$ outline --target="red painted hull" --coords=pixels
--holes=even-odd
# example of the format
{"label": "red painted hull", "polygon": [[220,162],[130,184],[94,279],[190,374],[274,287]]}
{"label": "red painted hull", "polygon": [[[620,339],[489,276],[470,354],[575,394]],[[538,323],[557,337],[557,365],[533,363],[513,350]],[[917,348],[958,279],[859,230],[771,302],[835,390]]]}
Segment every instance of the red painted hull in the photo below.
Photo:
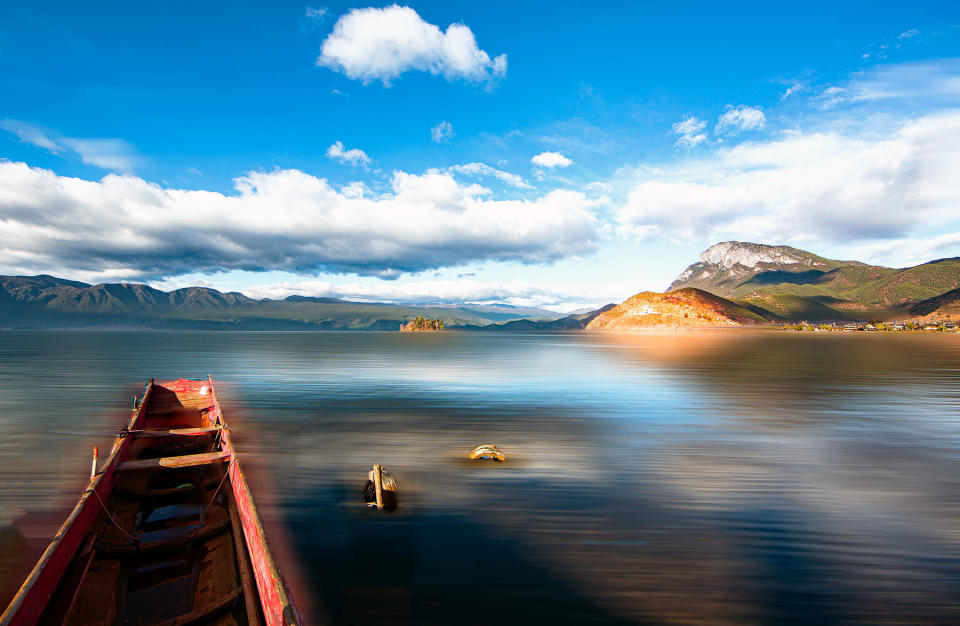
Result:
{"label": "red painted hull", "polygon": [[[271,551],[211,380],[179,380],[162,384],[150,383],[126,430],[119,435],[104,466],[92,478],[86,491],[2,616],[0,626],[32,626],[36,624],[109,624],[113,622],[174,625],[183,623],[292,625],[303,624]],[[144,610],[150,599],[162,599],[157,610]],[[116,589],[113,596],[103,590]]]}

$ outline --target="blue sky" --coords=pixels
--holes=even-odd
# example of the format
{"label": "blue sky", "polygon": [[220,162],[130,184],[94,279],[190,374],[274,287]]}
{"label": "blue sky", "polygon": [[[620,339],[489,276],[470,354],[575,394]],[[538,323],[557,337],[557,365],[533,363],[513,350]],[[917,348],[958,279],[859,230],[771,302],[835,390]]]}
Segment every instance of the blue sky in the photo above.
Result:
{"label": "blue sky", "polygon": [[900,266],[960,253],[960,189],[953,172],[960,153],[960,7],[952,3],[687,3],[588,5],[581,3],[260,4],[169,3],[34,3],[0,8],[0,273],[48,273],[90,281],[140,280],[166,288],[198,283],[268,297],[295,293],[403,301],[502,301],[567,309],[619,300],[643,289],[663,290],[707,246],[726,239],[792,244],[825,255]]}

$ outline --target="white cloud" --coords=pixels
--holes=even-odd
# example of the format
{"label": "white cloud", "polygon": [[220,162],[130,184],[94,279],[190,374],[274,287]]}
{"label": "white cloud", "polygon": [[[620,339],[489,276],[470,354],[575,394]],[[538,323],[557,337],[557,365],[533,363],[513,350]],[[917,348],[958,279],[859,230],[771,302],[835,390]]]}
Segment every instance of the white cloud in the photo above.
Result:
{"label": "white cloud", "polygon": [[63,138],[62,142],[80,156],[83,163],[91,165],[116,172],[129,173],[134,171],[137,158],[133,146],[124,140],[118,139],[83,138]]}
{"label": "white cloud", "polygon": [[823,89],[814,99],[824,109],[829,109],[849,99],[845,88],[837,86],[830,86]]}
{"label": "white cloud", "polygon": [[938,106],[946,105],[953,106],[960,104],[960,59],[944,59],[946,60],[927,61],[880,66],[854,76],[845,89],[848,101],[854,103],[897,100],[919,101],[929,105]]}
{"label": "white cloud", "polygon": [[348,163],[355,166],[360,165],[366,165],[370,163],[370,159],[366,153],[362,150],[357,148],[346,150],[342,141],[337,141],[329,147],[326,153],[328,157],[335,159],[341,162]]}
{"label": "white cloud", "polygon": [[0,129],[4,130],[16,136],[21,142],[30,144],[48,151],[55,154],[61,154],[65,149],[61,146],[44,131],[37,126],[21,121],[9,119],[0,120]]}
{"label": "white cloud", "polygon": [[310,7],[306,7],[304,16],[308,19],[318,21],[323,21],[328,13],[328,9],[325,7]]}
{"label": "white cloud", "polygon": [[611,189],[611,185],[605,182],[599,181],[595,181],[586,185],[587,190],[593,193],[601,193],[605,194],[610,193]]}
{"label": "white cloud", "polygon": [[960,112],[928,116],[899,126],[884,136],[857,137],[834,131],[786,134],[782,139],[719,149],[708,156],[663,169],[638,168],[627,202],[616,216],[622,232],[644,237],[658,235],[686,239],[722,240],[727,238],[801,243],[870,241],[912,236],[926,228],[942,232],[960,232],[960,186],[956,182],[956,163],[960,161]]}
{"label": "white cloud", "polygon": [[888,116],[894,107],[901,107],[914,115],[960,108],[960,58],[954,58],[876,66],[855,74],[845,83],[823,87],[812,99],[822,109],[859,107],[867,111],[875,110]]}
{"label": "white cloud", "polygon": [[367,82],[378,79],[385,85],[407,71],[425,71],[435,75],[443,75],[447,80],[462,79],[474,82],[486,82],[505,75],[507,67],[506,54],[493,58],[478,47],[472,29],[462,24],[452,24],[444,31],[422,19],[414,9],[394,4],[385,8],[371,8],[353,9],[337,21],[332,32],[324,42],[316,64],[341,72],[350,78]]}
{"label": "white cloud", "polygon": [[0,122],[0,128],[15,135],[21,141],[38,147],[61,156],[68,153],[78,155],[83,163],[120,173],[131,173],[139,159],[135,149],[129,142],[121,139],[99,138],[81,138],[61,137],[43,130],[35,125],[17,120],[5,119]]}
{"label": "white cloud", "polygon": [[431,138],[434,143],[443,143],[454,136],[452,124],[446,121],[441,121],[439,124],[431,128]]}
{"label": "white cloud", "polygon": [[522,280],[500,281],[470,280],[470,274],[464,274],[465,278],[454,280],[402,281],[337,284],[326,281],[309,281],[285,282],[244,288],[244,293],[250,297],[280,299],[293,295],[334,298],[363,302],[386,302],[400,304],[507,304],[515,306],[552,308],[561,312],[579,308],[596,307],[612,302],[619,302],[636,292],[636,284],[609,284],[597,283],[586,285],[559,284],[547,286]]}
{"label": "white cloud", "polygon": [[706,126],[706,122],[692,116],[689,116],[671,126],[671,131],[679,136],[674,145],[685,148],[692,148],[707,141],[707,135],[703,132]]}
{"label": "white cloud", "polygon": [[807,87],[806,83],[796,83],[791,86],[787,88],[780,98],[780,101],[783,101],[798,93],[806,91]]}
{"label": "white cloud", "polygon": [[361,189],[337,191],[327,181],[296,170],[249,173],[235,180],[236,194],[166,188],[133,176],[108,175],[98,182],[68,177],[15,162],[0,162],[0,265],[6,273],[107,274],[141,279],[225,270],[281,270],[304,273],[341,272],[394,277],[407,272],[486,261],[545,263],[595,250],[600,236],[598,222],[591,212],[592,202],[579,192],[560,190],[529,200],[496,200],[480,185],[460,185],[450,174],[432,173],[421,175],[394,172],[388,192],[373,197]]}
{"label": "white cloud", "polygon": [[919,30],[915,28],[912,28],[905,31],[898,35],[897,39],[904,39],[911,38],[919,34]]}
{"label": "white cloud", "polygon": [[734,135],[745,131],[761,129],[767,121],[765,115],[761,109],[744,105],[736,107],[728,105],[727,110],[721,115],[715,128],[715,132],[719,134]]}
{"label": "white cloud", "polygon": [[471,176],[492,176],[512,187],[519,189],[534,189],[525,179],[520,176],[501,170],[492,167],[482,162],[473,162],[470,163],[452,166],[446,170],[449,171]]}
{"label": "white cloud", "polygon": [[573,161],[562,154],[558,152],[545,151],[531,158],[531,162],[538,167],[549,168],[565,168],[571,165]]}

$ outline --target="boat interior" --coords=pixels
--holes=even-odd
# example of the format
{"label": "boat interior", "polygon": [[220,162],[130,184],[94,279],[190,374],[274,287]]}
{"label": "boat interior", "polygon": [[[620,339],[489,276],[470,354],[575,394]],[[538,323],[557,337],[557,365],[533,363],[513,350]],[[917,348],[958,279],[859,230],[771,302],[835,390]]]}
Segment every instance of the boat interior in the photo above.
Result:
{"label": "boat interior", "polygon": [[122,432],[103,474],[109,473],[113,485],[87,492],[100,505],[41,618],[40,624],[101,625],[263,624],[263,617],[229,471],[233,453],[211,382],[183,380],[151,385],[129,429]]}

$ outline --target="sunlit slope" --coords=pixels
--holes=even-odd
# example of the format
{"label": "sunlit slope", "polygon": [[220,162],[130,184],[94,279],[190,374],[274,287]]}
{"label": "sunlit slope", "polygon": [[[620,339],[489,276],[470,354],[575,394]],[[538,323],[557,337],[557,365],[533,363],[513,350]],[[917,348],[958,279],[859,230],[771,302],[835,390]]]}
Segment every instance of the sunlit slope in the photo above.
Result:
{"label": "sunlit slope", "polygon": [[586,326],[586,330],[636,330],[650,328],[685,328],[751,325],[769,321],[772,317],[727,299],[696,288],[685,288],[666,293],[644,292],[637,294],[613,308],[598,315]]}

